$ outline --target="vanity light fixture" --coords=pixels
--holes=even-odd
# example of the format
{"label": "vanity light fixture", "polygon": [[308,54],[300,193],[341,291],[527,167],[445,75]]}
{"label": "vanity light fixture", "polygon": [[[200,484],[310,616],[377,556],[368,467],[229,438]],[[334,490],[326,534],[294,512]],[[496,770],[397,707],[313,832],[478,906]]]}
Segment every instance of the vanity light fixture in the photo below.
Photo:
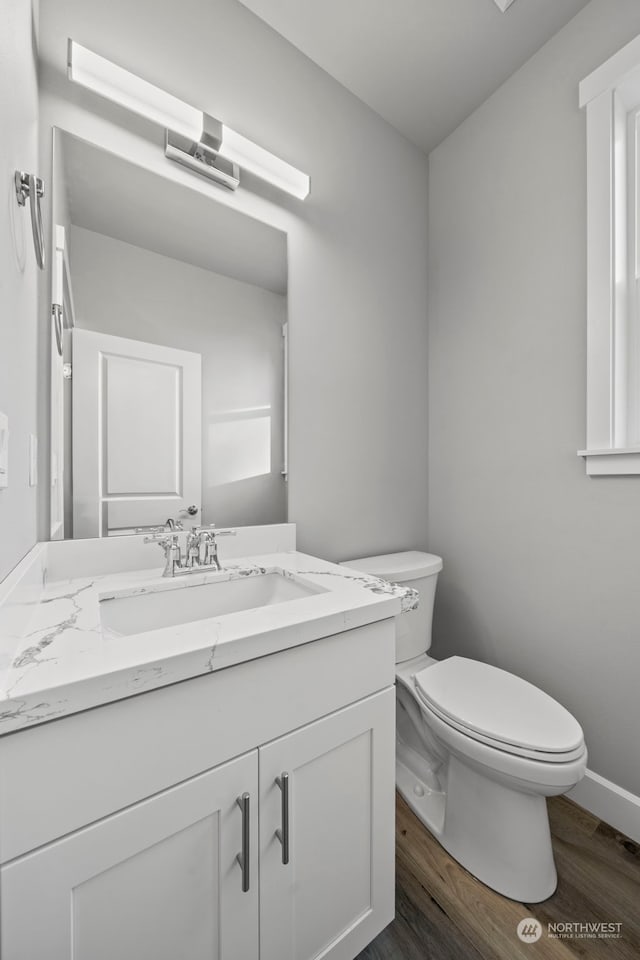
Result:
{"label": "vanity light fixture", "polygon": [[239,183],[239,171],[244,170],[299,199],[304,199],[309,193],[310,177],[215,119],[70,39],[68,43],[68,79],[165,128],[165,152],[167,156],[231,189],[236,189]]}

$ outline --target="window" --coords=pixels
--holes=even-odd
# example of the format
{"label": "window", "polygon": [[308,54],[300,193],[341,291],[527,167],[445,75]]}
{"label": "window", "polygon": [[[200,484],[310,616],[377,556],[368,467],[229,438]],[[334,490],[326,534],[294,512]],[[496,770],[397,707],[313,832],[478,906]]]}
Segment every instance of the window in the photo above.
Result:
{"label": "window", "polygon": [[587,447],[578,453],[584,457],[588,475],[640,475],[640,40],[639,36],[588,76],[580,85],[580,105],[587,110],[587,224],[588,234],[587,283]]}

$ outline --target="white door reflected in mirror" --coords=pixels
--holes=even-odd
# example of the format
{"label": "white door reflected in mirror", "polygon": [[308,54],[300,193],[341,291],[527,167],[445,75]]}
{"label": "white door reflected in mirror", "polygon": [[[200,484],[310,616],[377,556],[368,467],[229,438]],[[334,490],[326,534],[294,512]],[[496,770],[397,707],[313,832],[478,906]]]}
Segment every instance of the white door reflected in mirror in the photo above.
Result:
{"label": "white door reflected in mirror", "polygon": [[75,372],[73,388],[74,453],[73,459],[74,527],[76,537],[102,537],[134,532],[137,527],[163,525],[167,519],[177,517],[201,500],[201,355],[194,353],[75,328],[72,335]]}

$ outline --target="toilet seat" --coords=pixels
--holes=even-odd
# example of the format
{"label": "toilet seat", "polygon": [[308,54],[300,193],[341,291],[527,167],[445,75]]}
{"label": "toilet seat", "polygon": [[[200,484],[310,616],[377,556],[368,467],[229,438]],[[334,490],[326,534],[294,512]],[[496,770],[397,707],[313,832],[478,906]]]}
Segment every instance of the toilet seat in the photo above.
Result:
{"label": "toilet seat", "polygon": [[490,665],[460,657],[453,657],[434,663],[414,675],[414,690],[424,709],[438,717],[444,723],[471,738],[506,753],[552,763],[565,763],[581,757],[585,750],[583,733],[575,718],[562,706],[538,688],[516,676]]}

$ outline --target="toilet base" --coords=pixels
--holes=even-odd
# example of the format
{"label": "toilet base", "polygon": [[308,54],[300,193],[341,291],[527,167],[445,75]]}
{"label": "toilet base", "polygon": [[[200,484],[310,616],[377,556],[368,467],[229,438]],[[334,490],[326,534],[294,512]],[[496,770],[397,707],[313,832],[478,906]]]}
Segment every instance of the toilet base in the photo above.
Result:
{"label": "toilet base", "polygon": [[452,754],[439,778],[447,789],[435,790],[427,785],[416,770],[412,758],[413,751],[400,741],[396,767],[396,782],[398,790],[421,821],[452,856],[481,882],[508,898],[527,903],[541,902],[553,894],[557,885],[557,877],[553,856],[545,797],[513,790],[501,783],[490,780]]}

